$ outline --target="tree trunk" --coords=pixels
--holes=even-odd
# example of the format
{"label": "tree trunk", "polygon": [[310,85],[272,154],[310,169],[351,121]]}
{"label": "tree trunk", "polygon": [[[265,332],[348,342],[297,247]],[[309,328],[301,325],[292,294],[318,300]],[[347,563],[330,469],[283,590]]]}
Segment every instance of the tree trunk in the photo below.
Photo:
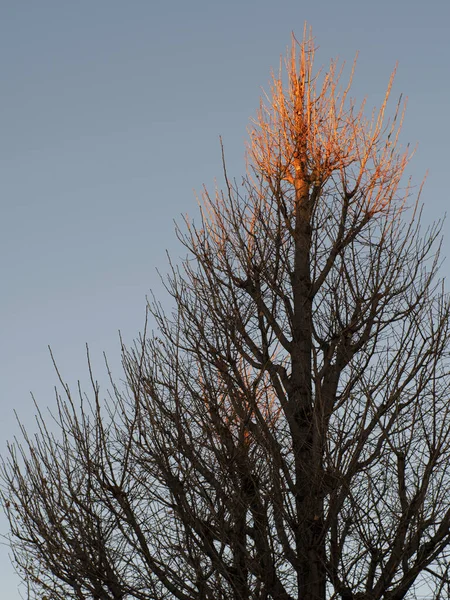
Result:
{"label": "tree trunk", "polygon": [[311,210],[308,185],[302,178],[296,187],[296,197],[295,257],[293,281],[294,319],[293,325],[292,364],[290,403],[292,418],[292,438],[294,442],[297,523],[296,544],[299,567],[297,575],[299,600],[325,600],[326,585],[325,562],[325,539],[323,535],[323,495],[322,491],[323,479],[323,449],[321,425],[312,392],[312,305],[310,263],[311,235]]}

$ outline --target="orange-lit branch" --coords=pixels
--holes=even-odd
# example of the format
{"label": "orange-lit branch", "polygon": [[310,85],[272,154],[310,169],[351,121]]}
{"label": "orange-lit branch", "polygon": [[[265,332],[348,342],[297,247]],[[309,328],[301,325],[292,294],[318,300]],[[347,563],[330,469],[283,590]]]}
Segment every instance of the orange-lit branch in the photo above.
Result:
{"label": "orange-lit branch", "polygon": [[385,112],[395,73],[391,77],[381,108],[368,119],[364,116],[365,101],[357,108],[348,96],[352,84],[354,65],[347,85],[344,89],[339,86],[342,72],[333,60],[327,72],[314,74],[313,67],[315,49],[311,31],[305,30],[303,42],[299,44],[293,35],[290,55],[286,60],[287,88],[284,83],[282,66],[278,76],[273,75],[271,93],[261,105],[250,134],[249,155],[251,169],[274,191],[290,186],[297,201],[315,187],[317,193],[332,179],[340,184],[340,192],[348,199],[358,203],[357,209],[372,214],[384,210],[395,195],[409,157],[408,151],[398,151],[398,138],[403,119],[404,106],[399,103],[393,121],[385,123]]}

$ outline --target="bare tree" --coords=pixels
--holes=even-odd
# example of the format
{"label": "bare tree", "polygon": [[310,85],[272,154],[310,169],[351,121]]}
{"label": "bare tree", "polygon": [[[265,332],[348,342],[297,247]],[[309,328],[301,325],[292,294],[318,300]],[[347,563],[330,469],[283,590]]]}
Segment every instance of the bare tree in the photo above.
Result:
{"label": "bare tree", "polygon": [[350,83],[342,88],[337,64],[316,75],[313,70],[314,43],[308,30],[301,45],[294,40],[284,73],[274,77],[271,92],[261,105],[250,136],[248,173],[239,186],[226,179],[225,191],[211,196],[205,191],[198,225],[188,220],[178,234],[188,252],[182,267],[174,266],[165,284],[177,308],[168,316],[157,302],[148,307],[157,333],[140,337],[133,348],[123,348],[126,389],[114,388],[109,400],[101,401],[94,379],[92,400],[75,400],[66,385],[55,416],[60,434],[54,434],[40,413],[38,435],[13,443],[3,465],[3,501],[11,526],[11,543],[16,565],[28,585],[30,598],[68,599],[289,600],[391,600],[412,599],[427,582],[430,598],[448,598],[450,546],[449,302],[438,277],[439,225],[420,229],[420,209],[402,178],[410,155],[397,144],[404,111],[400,102],[390,122],[384,119],[392,78],[382,107],[368,119],[349,97]]}

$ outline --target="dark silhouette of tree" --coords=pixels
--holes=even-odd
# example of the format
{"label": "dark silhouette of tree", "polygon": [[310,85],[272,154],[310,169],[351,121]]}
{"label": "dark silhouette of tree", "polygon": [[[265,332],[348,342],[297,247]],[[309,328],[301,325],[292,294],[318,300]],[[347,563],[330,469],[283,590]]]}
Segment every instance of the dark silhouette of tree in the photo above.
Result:
{"label": "dark silhouette of tree", "polygon": [[401,182],[410,155],[397,144],[404,110],[400,102],[391,121],[384,120],[392,79],[380,110],[367,119],[340,83],[340,72],[333,61],[327,72],[313,73],[314,44],[309,31],[300,45],[294,39],[284,75],[274,76],[271,93],[261,105],[250,136],[248,173],[239,186],[226,179],[225,192],[205,193],[198,225],[188,219],[177,233],[187,250],[187,260],[167,277],[166,286],[177,308],[168,316],[157,302],[148,307],[157,333],[140,337],[133,348],[123,348],[126,389],[114,388],[109,400],[101,400],[95,379],[90,401],[74,399],[66,385],[55,416],[60,434],[49,429],[40,412],[38,435],[13,443],[3,465],[3,501],[10,523],[14,562],[28,586],[29,598],[123,600],[263,600],[396,600],[415,598],[418,589],[428,581],[430,598],[448,598],[450,529],[449,301],[438,278],[439,224],[424,231],[419,226],[421,208]]}

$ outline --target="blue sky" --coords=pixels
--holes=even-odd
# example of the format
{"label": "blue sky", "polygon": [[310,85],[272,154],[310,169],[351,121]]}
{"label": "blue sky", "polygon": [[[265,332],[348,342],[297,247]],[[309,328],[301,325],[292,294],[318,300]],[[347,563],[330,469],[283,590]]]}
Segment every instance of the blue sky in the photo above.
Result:
{"label": "blue sky", "polygon": [[[271,66],[276,68],[294,30],[300,38],[305,20],[312,25],[318,47],[317,66],[337,56],[351,64],[356,51],[360,52],[353,93],[359,99],[368,97],[368,107],[379,104],[393,66],[400,62],[392,97],[408,95],[408,108],[402,141],[420,145],[408,170],[417,186],[430,170],[423,197],[429,222],[447,211],[450,126],[448,99],[450,95],[450,4],[441,0],[422,2],[399,0],[358,1],[230,0],[221,3],[213,0],[76,0],[3,0],[0,4],[0,272],[1,276],[0,313],[0,452],[18,431],[14,409],[32,432],[34,410],[30,390],[42,407],[53,407],[55,377],[46,345],[51,344],[64,378],[72,385],[87,381],[85,345],[88,341],[98,378],[103,382],[102,352],[106,350],[115,375],[120,378],[118,329],[129,342],[143,327],[146,295],[152,290],[165,301],[156,270],[167,271],[166,249],[176,259],[183,253],[173,234],[173,221],[183,213],[196,214],[194,190],[221,180],[219,135],[223,136],[230,174],[237,177],[245,172],[244,145],[249,118],[255,113],[262,87],[268,87]],[[0,578],[3,598],[18,600],[17,580],[9,563],[6,548],[0,546]],[[447,235],[443,254],[449,254],[450,239]],[[6,531],[5,519],[0,514],[0,531]],[[443,265],[443,276],[450,271],[449,262]]]}

